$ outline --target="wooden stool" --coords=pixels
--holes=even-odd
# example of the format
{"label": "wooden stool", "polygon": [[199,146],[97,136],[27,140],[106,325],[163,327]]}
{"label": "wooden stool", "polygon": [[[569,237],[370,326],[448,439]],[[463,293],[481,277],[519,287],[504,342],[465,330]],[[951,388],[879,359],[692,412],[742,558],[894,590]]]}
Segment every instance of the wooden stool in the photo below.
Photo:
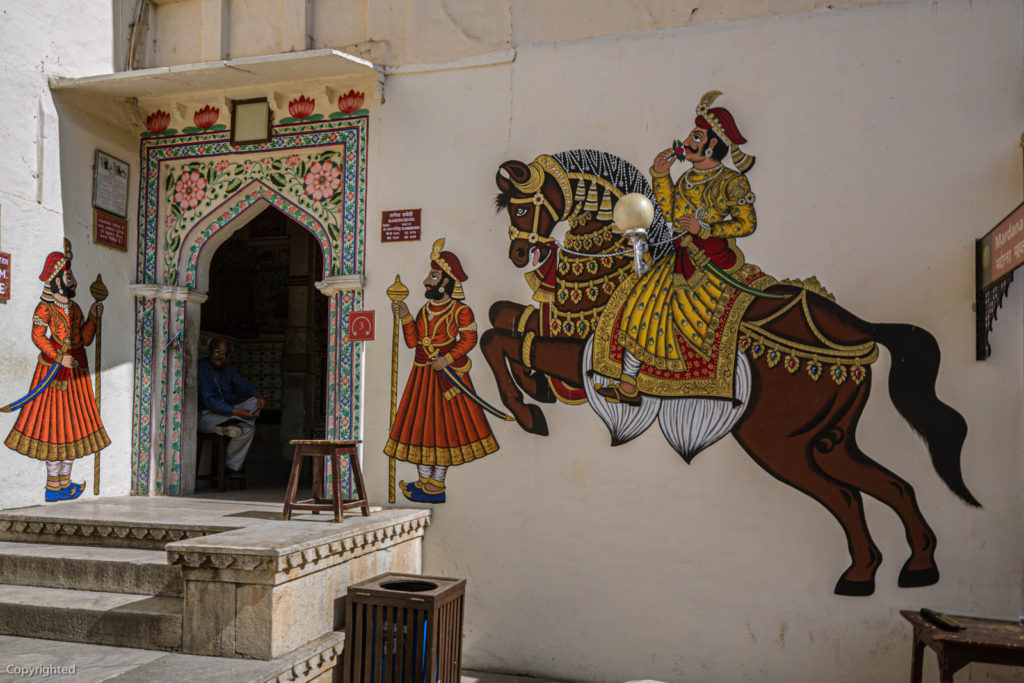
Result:
{"label": "wooden stool", "polygon": [[[289,443],[295,447],[294,456],[285,499],[282,518],[289,521],[292,510],[309,510],[316,514],[322,511],[334,511],[334,521],[342,522],[344,509],[361,508],[363,516],[370,516],[369,508],[359,462],[356,451],[356,446],[361,440],[293,440]],[[298,486],[303,457],[313,457],[313,475],[312,498],[300,501],[296,500]],[[342,499],[340,487],[341,455],[348,457],[358,497],[351,499]],[[332,468],[331,497],[323,497],[325,477],[325,462],[329,458]]]}
{"label": "wooden stool", "polygon": [[[215,433],[199,432],[197,436],[196,455],[196,473],[195,480],[197,484],[201,481],[209,481],[216,485],[218,492],[225,492],[228,479],[226,475],[226,458],[227,446],[230,440],[227,436]],[[203,448],[208,442],[211,447],[211,474],[199,475],[200,464]],[[239,482],[239,487],[243,490],[247,490],[247,483],[244,473],[240,477],[236,478]]]}

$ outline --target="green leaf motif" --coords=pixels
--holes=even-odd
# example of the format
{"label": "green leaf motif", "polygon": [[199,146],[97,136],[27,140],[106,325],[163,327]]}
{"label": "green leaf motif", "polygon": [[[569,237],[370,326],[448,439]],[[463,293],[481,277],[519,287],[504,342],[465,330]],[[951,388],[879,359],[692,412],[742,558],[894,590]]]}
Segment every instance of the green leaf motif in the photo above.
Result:
{"label": "green leaf motif", "polygon": [[181,131],[185,134],[195,134],[200,132],[204,129],[194,126],[188,126]]}
{"label": "green leaf motif", "polygon": [[243,179],[239,178],[235,178],[229,182],[227,186],[225,191],[229,194],[234,192],[244,183]]}
{"label": "green leaf motif", "polygon": [[285,177],[283,173],[273,173],[269,175],[269,180],[276,186],[282,190],[286,186],[286,182]]}

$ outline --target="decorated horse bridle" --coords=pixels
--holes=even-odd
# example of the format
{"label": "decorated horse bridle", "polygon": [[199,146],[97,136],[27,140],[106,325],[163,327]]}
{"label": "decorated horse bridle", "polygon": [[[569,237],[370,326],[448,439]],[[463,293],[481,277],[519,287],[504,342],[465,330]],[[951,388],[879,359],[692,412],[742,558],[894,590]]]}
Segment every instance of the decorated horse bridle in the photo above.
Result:
{"label": "decorated horse bridle", "polygon": [[[516,189],[532,196],[525,198],[510,198],[509,203],[514,205],[531,204],[535,207],[531,231],[527,232],[519,229],[512,223],[509,227],[509,240],[523,239],[532,244],[547,244],[555,241],[553,237],[540,235],[538,231],[539,226],[540,208],[545,208],[555,224],[567,217],[572,205],[570,185],[568,175],[557,161],[549,155],[541,155],[528,165],[530,172],[530,178],[522,183],[512,182]],[[541,191],[545,174],[551,175],[558,183],[563,194],[564,206],[563,213],[559,214],[551,203]]]}

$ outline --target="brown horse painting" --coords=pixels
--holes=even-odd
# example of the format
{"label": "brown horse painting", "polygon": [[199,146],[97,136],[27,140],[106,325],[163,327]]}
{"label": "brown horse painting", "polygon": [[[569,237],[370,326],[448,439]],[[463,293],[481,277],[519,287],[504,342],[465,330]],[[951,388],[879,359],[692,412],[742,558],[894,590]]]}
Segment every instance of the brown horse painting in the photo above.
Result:
{"label": "brown horse painting", "polygon": [[[739,325],[735,348],[721,353],[736,353],[733,399],[643,395],[639,406],[607,402],[595,391],[612,380],[593,371],[593,342],[603,311],[633,275],[633,254],[628,242],[612,230],[612,209],[625,193],[642,192],[655,204],[655,219],[648,231],[649,264],[671,252],[672,231],[657,207],[649,182],[638,169],[616,156],[590,149],[538,156],[534,162],[507,161],[498,168],[496,206],[510,217],[508,258],[519,268],[533,267],[525,274],[537,306],[499,300],[490,309],[491,328],[482,335],[481,348],[495,376],[503,402],[525,431],[544,436],[550,430],[540,405],[524,401],[523,391],[537,402],[588,403],[610,429],[613,447],[637,437],[657,419],[668,443],[688,462],[705,447],[731,433],[748,454],[771,475],[809,495],[828,509],[844,529],[852,562],[837,581],[836,594],[871,595],[882,556],[867,528],[861,493],[880,500],[899,515],[911,552],[898,577],[899,587],[929,586],[940,579],[935,560],[936,537],[919,510],[911,485],[868,457],[858,446],[855,432],[871,389],[871,368],[879,343],[890,352],[889,393],[898,412],[926,442],[936,472],[954,494],[970,505],[980,505],[964,483],[959,462],[968,427],[962,416],[935,395],[941,350],[931,333],[910,324],[868,323],[839,306],[815,279],[775,283],[765,291],[781,298],[750,297]],[[552,238],[553,228],[564,220],[570,227],[561,243]]]}

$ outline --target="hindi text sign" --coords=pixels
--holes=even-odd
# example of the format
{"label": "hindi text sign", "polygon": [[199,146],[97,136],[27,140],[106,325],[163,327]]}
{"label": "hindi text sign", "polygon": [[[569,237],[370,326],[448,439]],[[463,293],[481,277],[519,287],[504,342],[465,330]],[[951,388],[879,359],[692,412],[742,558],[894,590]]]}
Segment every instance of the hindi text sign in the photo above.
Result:
{"label": "hindi text sign", "polygon": [[128,220],[94,208],[94,243],[99,244],[126,251],[128,247]]}
{"label": "hindi text sign", "polygon": [[10,299],[11,291],[11,255],[0,251],[0,300],[6,301]]}
{"label": "hindi text sign", "polygon": [[981,256],[981,268],[978,279],[979,288],[984,288],[1008,274],[1024,262],[1024,204],[1021,204],[980,240]]}
{"label": "hindi text sign", "polygon": [[421,238],[421,209],[409,209],[405,210],[391,210],[382,212],[381,242],[415,241]]}

